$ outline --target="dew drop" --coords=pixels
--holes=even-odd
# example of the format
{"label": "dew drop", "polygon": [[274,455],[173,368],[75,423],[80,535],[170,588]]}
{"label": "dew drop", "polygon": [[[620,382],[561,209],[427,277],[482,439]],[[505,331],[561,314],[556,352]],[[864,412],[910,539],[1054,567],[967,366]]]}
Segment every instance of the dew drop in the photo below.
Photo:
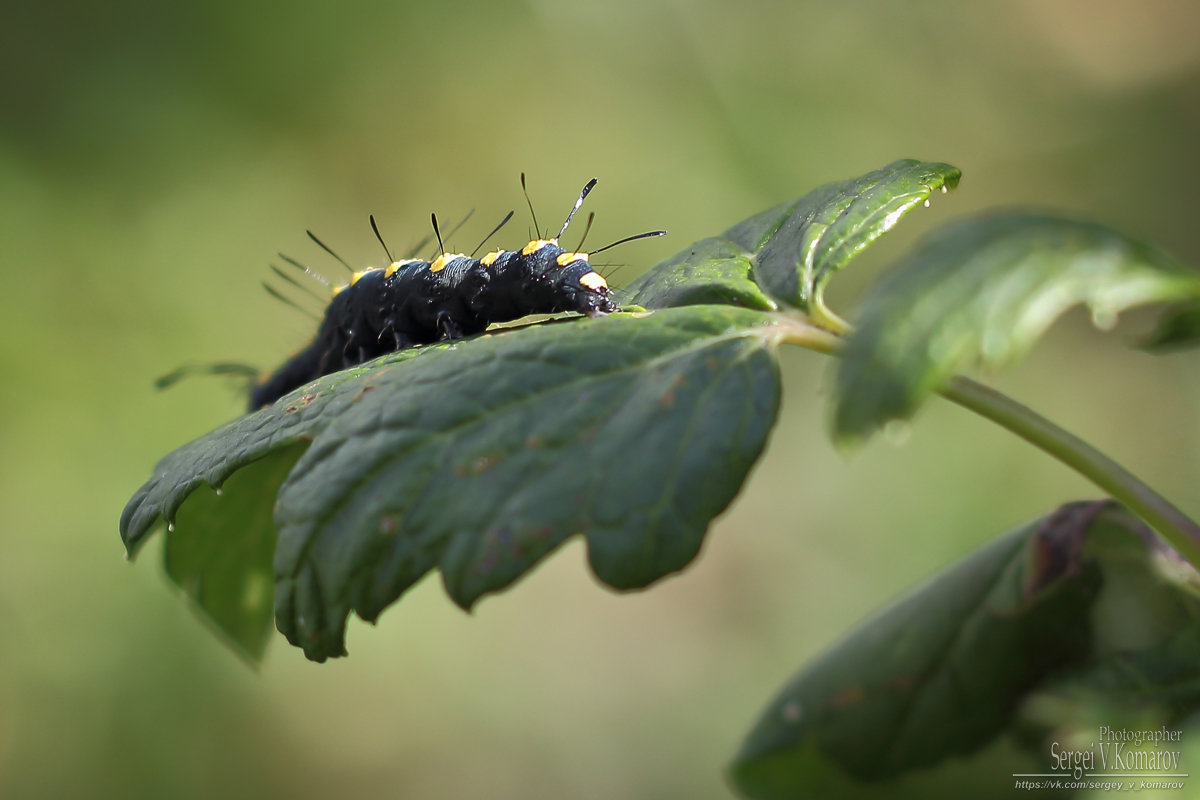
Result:
{"label": "dew drop", "polygon": [[894,419],[887,422],[883,428],[883,436],[890,443],[896,446],[903,446],[907,442],[911,435],[911,426],[906,420]]}
{"label": "dew drop", "polygon": [[175,523],[173,522],[169,522],[168,525],[168,532],[174,532],[175,528]]}
{"label": "dew drop", "polygon": [[924,208],[929,208],[931,205],[931,201],[928,199],[926,199],[923,204]]}
{"label": "dew drop", "polygon": [[215,494],[218,496],[222,496],[223,494],[223,489],[219,487],[218,486],[215,490]]}
{"label": "dew drop", "polygon": [[948,191],[948,187],[944,185],[943,184],[940,188],[941,193],[946,194]]}
{"label": "dew drop", "polygon": [[1099,329],[1103,331],[1108,331],[1116,326],[1118,319],[1118,314],[1116,310],[1110,307],[1093,307],[1091,311],[1091,319],[1093,324]]}

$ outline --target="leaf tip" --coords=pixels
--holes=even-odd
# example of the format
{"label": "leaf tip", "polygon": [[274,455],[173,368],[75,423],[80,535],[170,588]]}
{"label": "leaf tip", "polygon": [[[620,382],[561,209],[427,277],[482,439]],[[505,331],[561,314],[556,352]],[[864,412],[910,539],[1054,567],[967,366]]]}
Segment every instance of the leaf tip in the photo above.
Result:
{"label": "leaf tip", "polygon": [[842,453],[847,455],[857,451],[874,432],[879,428],[881,423],[868,414],[861,404],[849,402],[846,398],[837,398],[830,418],[829,435],[834,445]]}

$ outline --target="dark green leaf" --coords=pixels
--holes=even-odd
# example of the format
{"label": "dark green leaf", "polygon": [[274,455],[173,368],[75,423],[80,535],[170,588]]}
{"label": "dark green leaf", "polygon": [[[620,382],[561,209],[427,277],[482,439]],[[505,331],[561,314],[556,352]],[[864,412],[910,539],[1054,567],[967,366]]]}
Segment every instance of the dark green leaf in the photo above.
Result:
{"label": "dark green leaf", "polygon": [[899,161],[855,179],[828,184],[795,201],[777,207],[750,218],[717,237],[697,243],[641,276],[620,294],[621,301],[653,308],[708,303],[718,303],[765,309],[774,308],[777,302],[807,311],[820,304],[822,291],[830,276],[895,225],[906,212],[929,199],[934,191],[955,188],[962,173],[951,165],[907,159]]}
{"label": "dark green leaf", "polygon": [[1006,211],[964,221],[938,231],[878,281],[864,300],[857,328],[846,345],[838,372],[835,435],[845,440],[863,436],[890,420],[909,417],[928,394],[938,389],[958,369],[975,360],[994,367],[1022,356],[1057,317],[1074,305],[1086,304],[1099,327],[1112,327],[1120,311],[1135,305],[1200,296],[1200,275],[1158,250],[1101,225],[1034,213]]}
{"label": "dark green leaf", "polygon": [[759,289],[752,276],[752,262],[743,251],[725,239],[715,237],[698,242],[642,275],[618,293],[618,300],[622,306],[637,305],[646,308],[663,308],[712,304],[736,306],[764,310],[776,310],[776,304]]}
{"label": "dark green leaf", "polygon": [[[1195,681],[1196,643],[1200,630],[1200,597],[1196,589],[1197,575],[1172,551],[1166,550],[1135,517],[1113,503],[1069,504],[1048,517],[991,543],[875,616],[800,673],[767,708],[733,764],[733,779],[746,795],[756,798],[837,796],[851,798],[929,796],[942,771],[950,768],[975,797],[1012,795],[1011,771],[1051,772],[1048,736],[1061,736],[1066,729],[1096,722],[1079,698],[1124,706],[1151,727],[1179,721],[1200,707],[1200,688]],[[1008,765],[962,760],[987,755],[1006,731],[1028,752],[1010,755]]]}
{"label": "dark green leaf", "polygon": [[756,216],[727,231],[726,238],[755,253],[755,277],[770,295],[785,303],[807,311],[820,302],[823,289],[832,274],[893,227],[911,209],[928,201],[935,190],[955,188],[962,172],[951,165],[904,159],[855,179],[824,185],[795,202]]}
{"label": "dark green leaf", "polygon": [[[639,588],[687,565],[699,550],[708,522],[730,502],[759,454],[777,411],[779,387],[770,316],[726,307],[699,307],[533,326],[457,343],[403,351],[361,368],[327,377],[168,456],[127,509],[122,531],[131,549],[163,518],[174,519],[179,533],[185,518],[180,507],[203,482],[218,486],[238,468],[290,443],[312,440],[278,492],[275,611],[278,628],[315,660],[342,653],[346,618],[352,610],[370,621],[429,570],[438,567],[451,598],[464,607],[512,583],[572,534],[584,535],[593,571],[615,589]],[[274,498],[274,487],[263,484],[260,491]]]}

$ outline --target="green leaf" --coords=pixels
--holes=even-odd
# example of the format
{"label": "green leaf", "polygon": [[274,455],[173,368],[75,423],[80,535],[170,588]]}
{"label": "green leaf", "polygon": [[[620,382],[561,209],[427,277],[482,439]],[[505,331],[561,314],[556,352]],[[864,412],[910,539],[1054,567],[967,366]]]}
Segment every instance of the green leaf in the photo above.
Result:
{"label": "green leaf", "polygon": [[[1196,572],[1154,538],[1130,513],[1110,502],[1072,504],[981,549],[872,618],[802,671],[771,703],[744,744],[731,770],[738,788],[750,798],[819,797],[874,798],[927,797],[947,769],[976,796],[1010,796],[1013,772],[1053,772],[1048,740],[1096,721],[1087,709],[1103,702],[1110,726],[1135,714],[1146,727],[1177,723],[1200,708],[1200,688],[1195,679],[1195,645],[1200,635],[1200,601]],[[1006,732],[1025,753],[1007,753],[1007,764],[988,759]]]}
{"label": "green leaf", "polygon": [[754,282],[750,258],[738,247],[723,238],[715,237],[700,241],[640,276],[618,292],[618,302],[623,306],[637,305],[646,308],[663,308],[711,304],[728,305],[763,310],[774,310],[778,307]]}
{"label": "green leaf", "polygon": [[1152,352],[1165,352],[1194,347],[1200,344],[1200,303],[1193,302],[1178,305],[1166,311],[1152,334],[1138,346]]}
{"label": "green leaf", "polygon": [[903,159],[859,178],[828,184],[796,200],[752,217],[718,236],[697,243],[639,277],[620,293],[619,300],[651,308],[717,303],[769,310],[782,303],[807,311],[821,305],[822,291],[832,275],[892,227],[912,208],[928,201],[934,191],[955,188],[962,173],[951,165]]}
{"label": "green leaf", "polygon": [[835,435],[843,441],[865,436],[888,421],[910,417],[927,395],[941,387],[954,372],[973,360],[996,367],[1023,355],[1059,315],[1078,303],[1087,305],[1097,326],[1111,328],[1121,310],[1137,305],[1200,296],[1200,275],[1159,250],[1101,225],[1036,213],[1003,212],[963,221],[938,231],[880,279],[865,297],[855,330],[845,347],[836,382]]}
{"label": "green leaf", "polygon": [[[236,470],[276,449],[312,441],[278,491],[274,517],[279,539],[274,561],[276,624],[315,661],[344,653],[345,620],[352,610],[370,621],[431,569],[440,568],[448,594],[463,607],[512,583],[572,534],[585,536],[591,568],[604,583],[619,589],[640,588],[687,565],[699,550],[709,521],[727,507],[759,454],[776,415],[780,388],[770,316],[716,305],[538,325],[454,343],[401,351],[363,367],[328,376],[175,452],[161,462],[154,477],[129,504],[121,530],[131,550],[165,517],[182,532],[186,506],[200,484],[220,485]],[[261,481],[260,492],[274,497],[276,487]]]}
{"label": "green leaf", "polygon": [[271,632],[273,615],[273,582],[272,563],[275,550],[275,530],[272,518],[275,486],[280,485],[302,453],[305,445],[297,444],[273,452],[233,474],[221,488],[220,495],[205,486],[198,489],[180,509],[173,529],[167,532],[164,552],[166,573],[187,594],[203,614],[252,663],[261,660]]}

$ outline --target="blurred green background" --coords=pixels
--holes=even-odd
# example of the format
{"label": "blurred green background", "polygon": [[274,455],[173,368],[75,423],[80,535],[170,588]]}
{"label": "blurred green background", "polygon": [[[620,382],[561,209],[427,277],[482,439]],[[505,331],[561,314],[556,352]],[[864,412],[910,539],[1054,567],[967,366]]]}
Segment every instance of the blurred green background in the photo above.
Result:
{"label": "blurred green background", "polygon": [[[542,220],[560,220],[584,180],[599,175],[592,245],[660,226],[672,235],[615,250],[617,285],[693,241],[830,180],[852,177],[904,156],[952,162],[965,171],[961,189],[913,216],[833,286],[832,302],[852,315],[854,294],[921,232],[954,216],[1005,203],[1051,205],[1117,224],[1200,264],[1194,189],[1200,182],[1200,15],[1191,3],[1029,0],[999,4],[719,2],[651,0],[314,4],[122,1],[11,7],[0,35],[0,259],[7,295],[0,326],[0,797],[114,797],[727,798],[722,769],[770,694],[803,663],[867,613],[1001,531],[1096,490],[1038,452],[956,407],[933,401],[903,442],[879,440],[848,458],[825,439],[827,364],[808,351],[785,355],[786,403],[769,451],[691,569],[642,593],[620,596],[598,587],[575,542],[515,587],[464,616],[429,578],[384,615],[377,629],[351,624],[348,659],[316,666],[280,639],[255,673],[209,633],[162,577],[157,540],[134,565],[125,564],[116,526],[122,506],[162,454],[241,412],[241,398],[223,381],[197,379],[160,395],[150,382],[181,363],[232,360],[270,367],[304,342],[314,323],[265,295],[258,284],[280,248],[335,276],[339,268],[303,237],[309,226],[352,261],[376,263],[381,256],[366,223],[372,212],[396,251],[424,237],[430,210],[450,219],[478,207],[459,244],[470,245],[521,198],[517,175],[525,170]],[[993,379],[1003,388],[1101,446],[1195,515],[1199,510],[1198,356],[1145,357],[1122,346],[1140,320],[1105,337],[1078,316],[1062,322],[1030,361]],[[499,241],[525,241],[523,211]]]}

